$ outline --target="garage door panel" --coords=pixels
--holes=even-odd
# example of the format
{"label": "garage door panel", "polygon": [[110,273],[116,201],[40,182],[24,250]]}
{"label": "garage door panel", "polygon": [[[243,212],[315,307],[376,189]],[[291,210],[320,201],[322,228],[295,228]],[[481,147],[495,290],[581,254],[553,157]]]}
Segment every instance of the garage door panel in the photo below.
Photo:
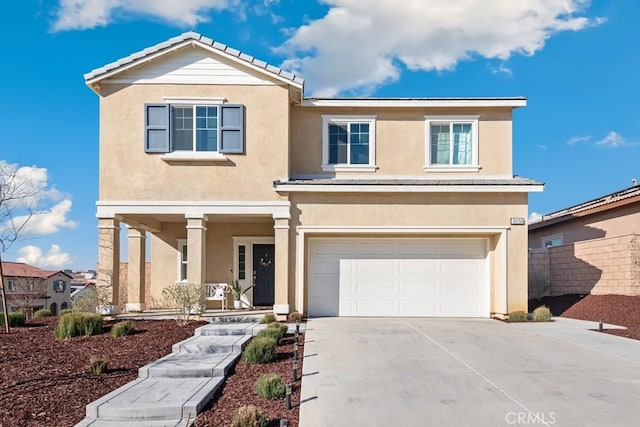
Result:
{"label": "garage door panel", "polygon": [[310,315],[373,316],[460,316],[487,317],[489,309],[487,250],[486,239],[437,239],[405,238],[401,239],[367,238],[348,239],[344,238],[326,239],[311,238],[309,242],[309,280],[308,303]]}
{"label": "garage door panel", "polygon": [[354,293],[364,298],[376,298],[387,299],[392,298],[395,293],[394,289],[395,283],[394,281],[384,280],[354,280],[355,286]]}
{"label": "garage door panel", "polygon": [[411,298],[420,299],[418,298],[427,299],[435,299],[438,293],[437,289],[439,285],[434,281],[400,281],[398,284],[398,294],[404,296],[411,296]]}
{"label": "garage door panel", "polygon": [[408,276],[417,278],[421,276],[434,277],[437,272],[437,265],[435,261],[429,261],[422,259],[402,259],[397,261],[398,265],[399,273],[402,277]]}
{"label": "garage door panel", "polygon": [[426,300],[422,301],[416,300],[412,300],[410,301],[400,301],[398,305],[398,312],[402,313],[406,316],[438,316],[438,304],[433,300]]}
{"label": "garage door panel", "polygon": [[466,282],[450,281],[441,282],[441,292],[439,296],[442,301],[473,301],[477,302],[481,296],[480,291],[479,284]]}

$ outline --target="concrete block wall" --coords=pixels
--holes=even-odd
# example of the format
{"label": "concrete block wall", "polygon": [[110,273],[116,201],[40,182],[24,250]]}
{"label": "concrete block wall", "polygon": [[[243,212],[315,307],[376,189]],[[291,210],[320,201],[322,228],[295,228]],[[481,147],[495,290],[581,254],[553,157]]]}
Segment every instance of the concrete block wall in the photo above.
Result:
{"label": "concrete block wall", "polygon": [[546,253],[529,253],[529,292],[531,298],[536,298],[540,290],[539,278],[546,274],[549,279],[547,295],[580,294],[601,294],[640,295],[640,237],[636,234],[631,234],[616,237],[597,239],[548,248]]}

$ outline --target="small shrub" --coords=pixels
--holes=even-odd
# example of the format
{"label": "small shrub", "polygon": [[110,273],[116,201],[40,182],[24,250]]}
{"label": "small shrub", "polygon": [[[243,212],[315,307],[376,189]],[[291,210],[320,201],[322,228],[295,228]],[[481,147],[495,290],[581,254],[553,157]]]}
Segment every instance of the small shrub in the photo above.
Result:
{"label": "small shrub", "polygon": [[[11,312],[8,314],[9,322],[9,327],[21,327],[25,325],[26,321],[26,314],[22,312]],[[5,325],[4,318],[4,314],[0,311],[0,326],[4,327]]]}
{"label": "small shrub", "polygon": [[260,376],[256,382],[255,389],[257,395],[268,400],[276,400],[284,398],[286,391],[285,384],[280,375],[273,373],[268,373]]}
{"label": "small shrub", "polygon": [[40,318],[49,317],[53,316],[53,313],[48,309],[40,309],[35,312],[33,316],[35,318]]}
{"label": "small shrub", "polygon": [[98,334],[102,331],[103,319],[101,315],[91,313],[87,313],[84,317],[84,336],[92,336]]}
{"label": "small shrub", "polygon": [[129,335],[135,330],[135,323],[131,320],[126,320],[114,324],[111,329],[111,335],[114,337],[121,337]]}
{"label": "small shrub", "polygon": [[265,330],[274,330],[279,331],[279,338],[277,339],[281,339],[288,331],[288,326],[282,323],[278,322],[273,322],[275,323],[270,323]]}
{"label": "small shrub", "polygon": [[547,306],[541,306],[536,308],[533,312],[533,320],[536,321],[547,322],[551,320],[552,314],[550,310]]}
{"label": "small shrub", "polygon": [[232,420],[231,427],[265,427],[268,425],[268,421],[260,409],[253,405],[245,405],[238,408],[235,412]]}
{"label": "small shrub", "polygon": [[509,313],[508,321],[511,322],[526,322],[527,320],[527,313],[524,311],[517,311]]}
{"label": "small shrub", "polygon": [[108,369],[108,363],[105,358],[101,357],[91,356],[87,370],[91,373],[98,375],[105,373]]}
{"label": "small shrub", "polygon": [[273,328],[266,328],[262,330],[257,334],[257,337],[263,337],[275,339],[276,343],[283,337],[283,335],[280,330],[281,329]]}
{"label": "small shrub", "polygon": [[103,320],[101,315],[92,313],[81,312],[77,313],[69,313],[59,318],[56,330],[56,337],[60,339],[83,335],[88,336],[96,335],[102,331],[102,324]]}
{"label": "small shrub", "polygon": [[275,358],[277,341],[272,337],[257,336],[246,346],[244,353],[246,361],[250,364],[263,364],[271,362]]}
{"label": "small shrub", "polygon": [[60,316],[63,316],[67,314],[73,313],[73,310],[71,309],[62,309],[60,312]]}
{"label": "small shrub", "polygon": [[177,323],[181,326],[185,326],[189,321],[192,315],[202,314],[201,313],[206,305],[206,292],[204,284],[184,283],[173,283],[163,288],[162,293],[163,305],[168,308],[174,310],[174,317]]}
{"label": "small shrub", "polygon": [[303,315],[295,310],[288,315],[288,321],[291,322],[301,322],[303,319]]}
{"label": "small shrub", "polygon": [[272,313],[266,313],[260,321],[261,324],[269,324],[277,321],[277,320],[276,316]]}

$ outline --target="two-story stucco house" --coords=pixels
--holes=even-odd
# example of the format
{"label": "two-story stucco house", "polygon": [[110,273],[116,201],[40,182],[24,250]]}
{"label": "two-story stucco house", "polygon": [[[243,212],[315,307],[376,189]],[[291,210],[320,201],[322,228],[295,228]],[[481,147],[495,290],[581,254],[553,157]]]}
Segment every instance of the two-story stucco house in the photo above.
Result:
{"label": "two-story stucco house", "polygon": [[7,298],[7,306],[9,311],[23,311],[30,318],[35,311],[47,308],[56,316],[62,309],[69,308],[70,300],[70,285],[71,276],[63,271],[57,270],[46,270],[23,263],[13,262],[2,262],[3,280]]}
{"label": "two-story stucco house", "polygon": [[[145,239],[151,239],[151,298],[159,300],[163,287],[178,281],[199,283],[239,281],[243,286],[255,285],[247,295],[254,306],[272,306],[279,315],[296,310],[312,316],[467,316],[484,317],[527,308],[527,192],[542,191],[542,183],[512,175],[512,110],[526,105],[526,98],[491,98],[331,99],[305,98],[303,79],[198,34],[188,32],[85,74],[86,83],[100,98],[99,233],[99,285],[113,284],[116,305],[119,286],[128,286],[128,309],[146,308],[144,283]],[[117,283],[120,253],[119,228],[128,225],[128,283]]]}

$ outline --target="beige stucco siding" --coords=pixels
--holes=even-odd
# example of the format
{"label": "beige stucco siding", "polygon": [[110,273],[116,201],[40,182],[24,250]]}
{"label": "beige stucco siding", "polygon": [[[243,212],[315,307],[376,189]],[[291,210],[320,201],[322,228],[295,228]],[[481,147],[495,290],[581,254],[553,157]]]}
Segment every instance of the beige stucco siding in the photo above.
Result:
{"label": "beige stucco siding", "polygon": [[[431,194],[297,194],[291,196],[292,206],[291,228],[316,226],[383,227],[439,227],[444,228],[477,227],[477,230],[460,233],[432,230],[411,234],[402,234],[403,237],[483,237],[489,240],[490,275],[492,299],[490,305],[491,312],[502,312],[500,303],[504,290],[498,288],[506,271],[508,311],[527,310],[527,231],[525,226],[510,226],[510,217],[527,217],[527,193],[517,193],[485,194],[479,193],[450,194],[432,193]],[[300,269],[304,269],[302,276],[306,278],[308,259],[295,259],[295,276],[297,281],[300,276]],[[500,227],[506,229],[504,242],[498,242],[501,235],[493,231],[484,233],[483,227]],[[290,291],[290,303],[294,307],[298,299],[298,285]],[[298,240],[292,235],[290,246],[292,251],[297,250]],[[357,237],[379,237],[383,236],[374,232]],[[500,247],[507,251],[507,266]],[[299,310],[306,310],[307,302],[305,297],[304,307],[295,307]],[[346,235],[340,234],[322,234],[327,237]],[[393,234],[384,234],[384,237],[393,237]]]}
{"label": "beige stucco siding", "polygon": [[322,115],[376,115],[376,175],[427,175],[431,172],[425,172],[426,136],[425,115],[479,115],[479,133],[478,148],[480,170],[471,174],[512,176],[512,129],[510,109],[484,109],[479,114],[478,110],[413,108],[409,109],[392,108],[325,108],[293,107],[291,115],[291,171],[292,175],[322,174]]}
{"label": "beige stucco siding", "polygon": [[[288,176],[289,116],[289,91],[283,86],[155,85],[121,85],[109,84],[102,88],[100,129],[100,200],[237,200],[280,200],[284,199],[272,190],[272,181]],[[245,104],[245,154],[227,154],[228,161],[218,162],[166,162],[161,159],[162,154],[148,154],[144,152],[144,103],[163,103],[165,97],[224,98],[230,103]]]}
{"label": "beige stucco siding", "polygon": [[[206,267],[205,282],[209,283],[230,282],[232,278],[233,258],[233,237],[273,237],[274,231],[272,220],[263,222],[243,222],[239,223],[217,222],[207,222],[206,252]],[[151,234],[151,246],[152,258],[151,269],[152,285],[151,296],[157,304],[161,302],[163,288],[176,282],[178,271],[178,239],[186,239],[186,228],[184,223],[163,223],[162,232]]]}

